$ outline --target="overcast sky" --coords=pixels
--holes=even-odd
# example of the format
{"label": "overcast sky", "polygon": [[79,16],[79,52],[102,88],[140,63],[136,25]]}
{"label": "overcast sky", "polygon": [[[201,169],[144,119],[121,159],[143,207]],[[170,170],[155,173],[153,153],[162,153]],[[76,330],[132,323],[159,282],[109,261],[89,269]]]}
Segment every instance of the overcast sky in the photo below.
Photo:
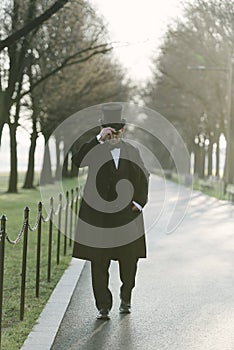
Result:
{"label": "overcast sky", "polygon": [[122,63],[128,70],[131,77],[138,80],[145,81],[150,75],[150,59],[153,53],[159,46],[162,38],[166,31],[168,24],[171,24],[175,18],[182,15],[182,6],[180,0],[106,0],[91,0],[91,3],[96,7],[96,11],[104,17],[109,29],[111,40],[123,43],[129,42],[129,45],[115,50]]}
{"label": "overcast sky", "polygon": [[[115,49],[115,53],[119,58],[122,64],[127,68],[129,76],[133,79],[143,82],[147,80],[150,76],[150,59],[153,53],[159,46],[164,33],[166,32],[167,27],[176,17],[181,16],[182,10],[181,0],[90,0],[91,4],[95,6],[97,13],[103,16],[105,22],[108,26],[111,40],[124,45]],[[17,133],[19,158],[19,170],[26,170],[30,134],[24,130],[19,128]],[[0,152],[0,161],[1,167],[0,171],[9,171],[9,144],[8,127],[5,127]],[[39,137],[36,152],[36,160],[37,168],[41,166],[43,150],[43,139]],[[126,47],[125,43],[129,43]]]}

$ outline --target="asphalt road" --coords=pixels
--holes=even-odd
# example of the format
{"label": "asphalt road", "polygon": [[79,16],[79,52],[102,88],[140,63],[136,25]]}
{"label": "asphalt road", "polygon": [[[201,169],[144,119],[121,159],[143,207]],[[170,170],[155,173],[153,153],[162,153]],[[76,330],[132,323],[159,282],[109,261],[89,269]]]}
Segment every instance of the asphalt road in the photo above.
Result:
{"label": "asphalt road", "polygon": [[[197,192],[190,193],[188,189],[182,187],[180,199],[178,199],[178,185],[169,182],[165,184],[163,180],[153,176],[150,185],[151,191],[149,204],[145,209],[146,224],[152,228],[147,235],[148,258],[140,260],[138,270],[136,287],[133,294],[132,305],[132,313],[125,316],[118,314],[120,281],[118,275],[118,262],[113,262],[110,270],[111,276],[110,285],[114,298],[114,303],[110,321],[99,321],[95,319],[96,313],[92,292],[90,274],[90,263],[86,264],[79,281],[52,348],[54,350],[157,350],[234,350],[234,208],[229,202],[219,201]],[[176,209],[172,227],[181,221],[176,230],[167,235],[164,230],[175,205]],[[189,206],[184,216],[184,210],[189,201]]]}

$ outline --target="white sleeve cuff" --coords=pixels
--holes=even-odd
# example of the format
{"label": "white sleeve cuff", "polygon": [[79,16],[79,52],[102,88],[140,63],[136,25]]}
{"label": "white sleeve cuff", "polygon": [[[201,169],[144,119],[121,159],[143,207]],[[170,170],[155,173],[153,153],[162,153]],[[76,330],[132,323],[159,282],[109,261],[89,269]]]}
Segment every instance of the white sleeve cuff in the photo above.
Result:
{"label": "white sleeve cuff", "polygon": [[142,207],[140,204],[134,201],[131,202],[134,204],[141,212],[143,208]]}
{"label": "white sleeve cuff", "polygon": [[99,139],[101,139],[101,135],[99,133],[96,137],[97,141],[102,144],[105,142]]}

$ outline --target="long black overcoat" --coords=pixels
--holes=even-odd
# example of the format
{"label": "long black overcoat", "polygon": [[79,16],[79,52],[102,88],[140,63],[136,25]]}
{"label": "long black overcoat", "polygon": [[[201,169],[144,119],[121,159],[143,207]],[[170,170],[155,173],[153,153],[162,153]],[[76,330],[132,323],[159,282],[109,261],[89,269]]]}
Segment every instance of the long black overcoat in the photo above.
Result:
{"label": "long black overcoat", "polygon": [[73,257],[88,260],[96,260],[104,258],[118,260],[124,257],[129,257],[129,259],[142,258],[146,257],[146,249],[144,225],[142,212],[134,212],[132,209],[133,201],[139,203],[143,208],[146,203],[148,195],[148,182],[149,174],[143,163],[138,149],[126,142],[120,140],[120,156],[118,168],[116,169],[110,150],[106,142],[101,145],[95,137],[92,140],[84,144],[77,153],[73,155],[72,160],[77,167],[81,168],[88,165],[88,174],[81,202],[74,242]]}

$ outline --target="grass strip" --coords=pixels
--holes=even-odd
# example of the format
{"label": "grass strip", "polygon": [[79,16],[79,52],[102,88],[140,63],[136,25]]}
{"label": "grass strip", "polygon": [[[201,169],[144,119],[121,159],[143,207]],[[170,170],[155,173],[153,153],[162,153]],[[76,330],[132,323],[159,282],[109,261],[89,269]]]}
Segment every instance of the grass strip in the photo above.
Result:
{"label": "grass strip", "polygon": [[[38,299],[35,295],[36,266],[37,230],[33,232],[29,231],[28,236],[27,268],[26,283],[25,313],[23,322],[19,320],[20,302],[21,267],[22,259],[23,238],[17,245],[11,245],[6,240],[5,247],[4,289],[3,306],[2,335],[2,350],[19,350],[27,336],[30,332],[64,271],[68,267],[71,257],[72,247],[67,246],[67,253],[64,257],[63,250],[64,234],[61,235],[60,260],[60,265],[56,264],[57,242],[57,227],[56,223],[57,217],[55,217],[55,225],[53,225],[52,260],[51,282],[47,283],[48,243],[49,223],[42,223],[41,259],[40,284],[40,294]],[[18,194],[9,194],[4,192],[6,185],[7,176],[2,175],[0,186],[0,215],[5,214],[7,217],[7,233],[12,241],[16,238],[22,226],[24,219],[24,209],[27,205],[30,209],[30,216],[29,221],[32,227],[36,221],[38,210],[38,203],[41,199],[40,189],[26,190],[19,189]],[[69,191],[77,185],[75,179],[67,179],[63,181],[63,188]],[[54,186],[50,185],[45,188],[55,199],[55,210],[58,202],[58,193],[54,193]],[[65,213],[63,210],[61,226],[63,229],[64,223]]]}

